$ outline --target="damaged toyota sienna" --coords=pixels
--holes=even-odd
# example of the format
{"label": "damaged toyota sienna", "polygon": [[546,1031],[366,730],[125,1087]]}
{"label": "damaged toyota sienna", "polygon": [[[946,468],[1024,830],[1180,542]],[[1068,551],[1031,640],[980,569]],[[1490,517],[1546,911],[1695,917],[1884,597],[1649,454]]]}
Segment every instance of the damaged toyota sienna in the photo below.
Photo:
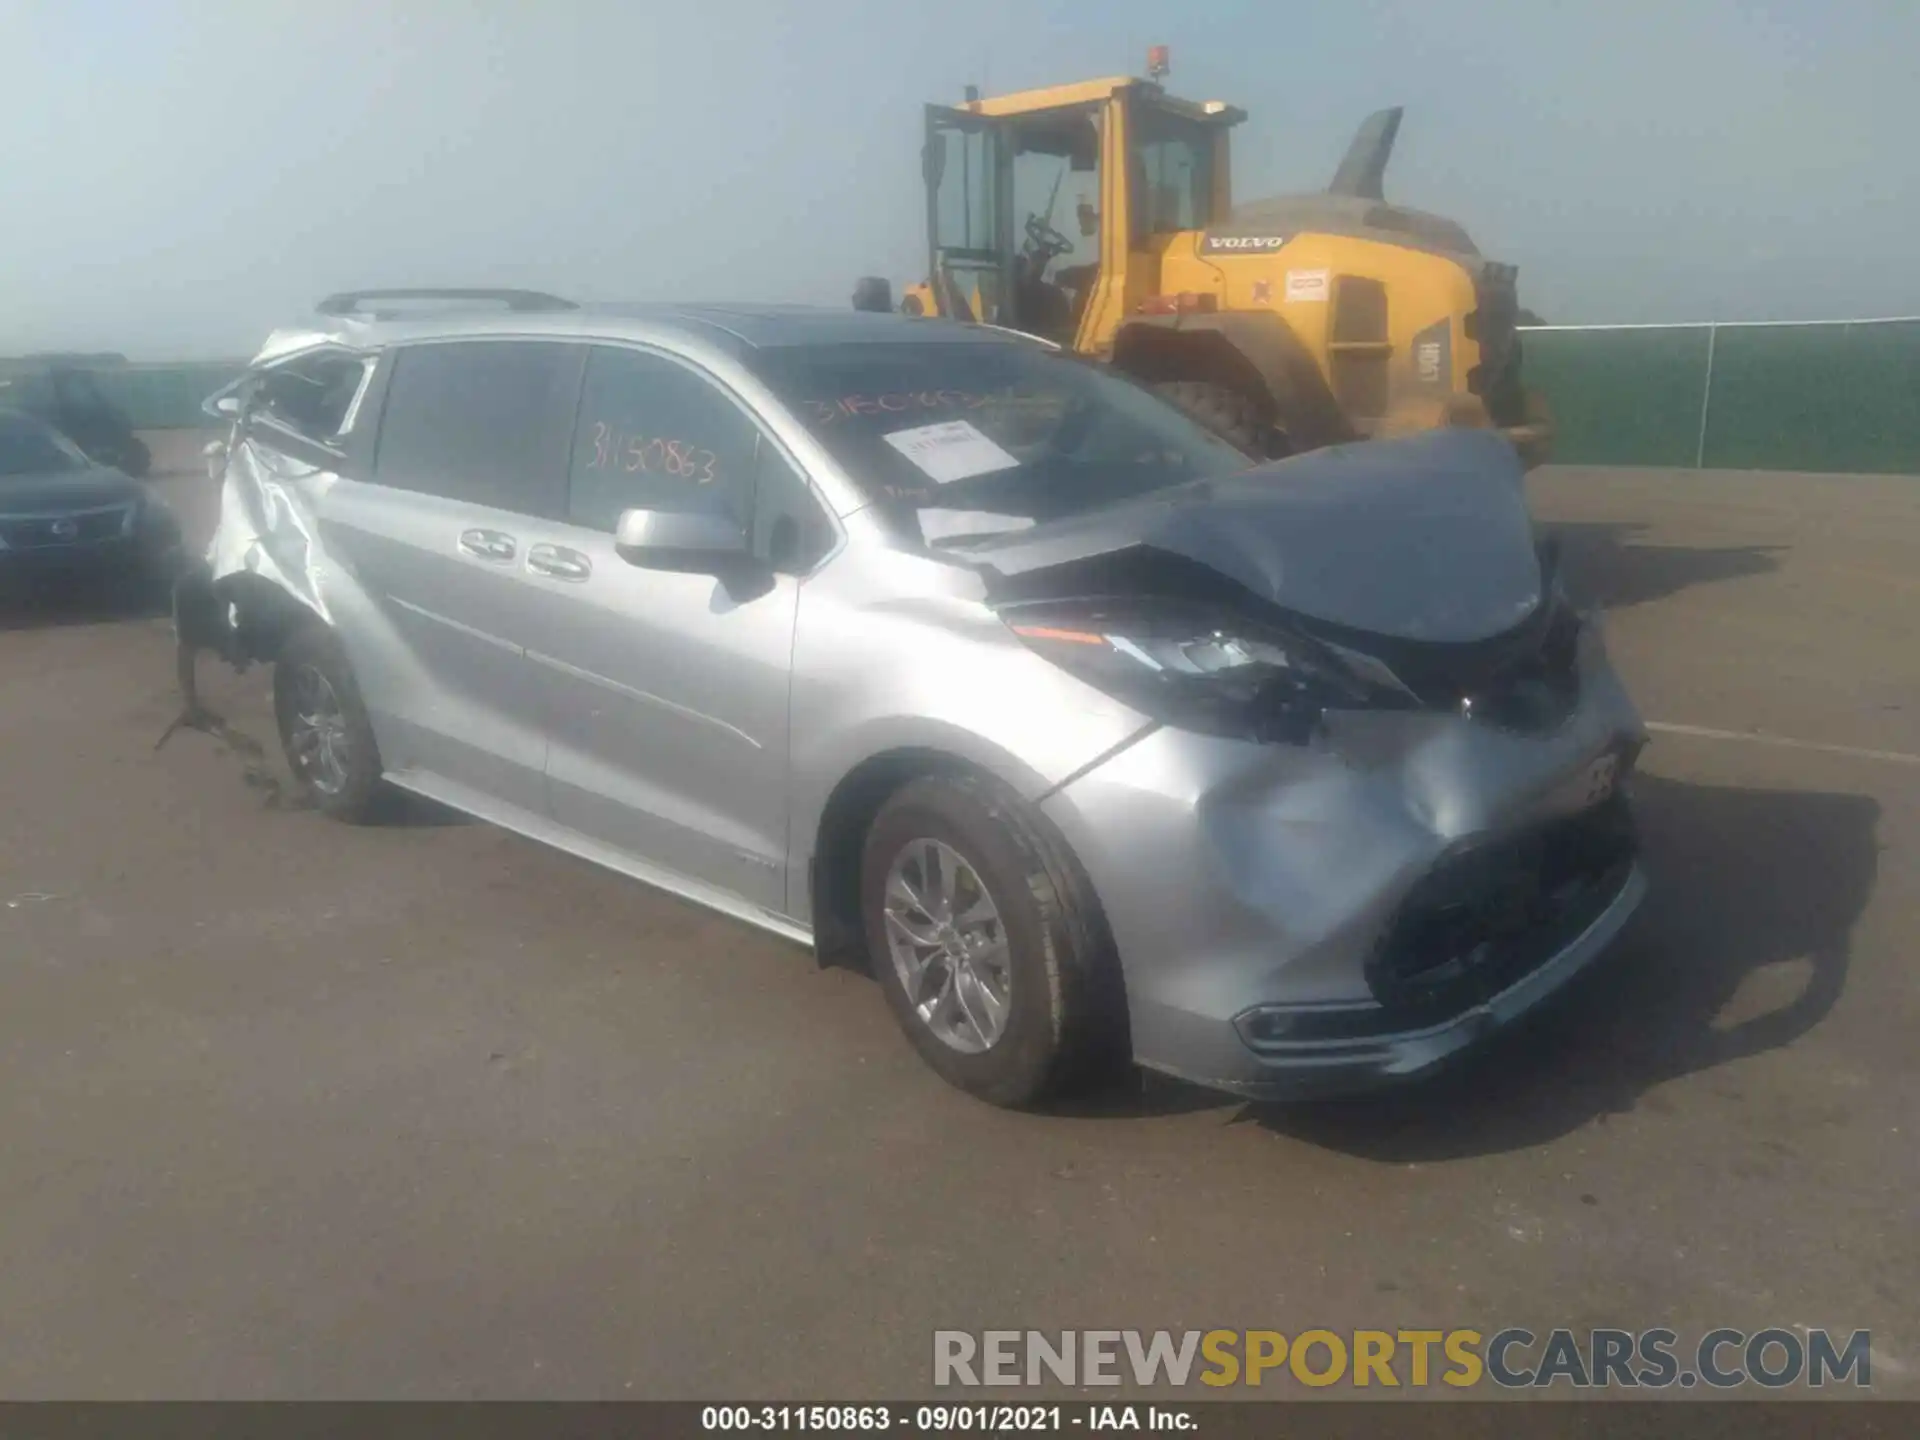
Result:
{"label": "damaged toyota sienna", "polygon": [[363,292],[330,298],[310,325],[276,334],[240,383],[208,404],[229,422],[219,531],[175,597],[181,652],[272,665],[276,716],[292,773],[322,812],[363,821],[399,790],[437,801],[871,970],[920,1056],[947,1081],[992,1103],[1023,1107],[1135,1064],[1250,1098],[1357,1091],[1428,1073],[1552,994],[1606,949],[1644,896],[1625,784],[1646,736],[1590,618],[1569,604],[1526,508],[1518,457],[1498,435],[1463,430],[1344,446],[1258,466],[1134,383],[1023,335],[904,316],[763,306],[585,307],[529,292]]}

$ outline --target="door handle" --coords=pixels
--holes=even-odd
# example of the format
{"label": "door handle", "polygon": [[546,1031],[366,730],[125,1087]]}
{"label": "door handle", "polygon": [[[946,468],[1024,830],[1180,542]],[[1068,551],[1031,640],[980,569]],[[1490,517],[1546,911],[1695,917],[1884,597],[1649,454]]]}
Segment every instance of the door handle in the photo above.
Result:
{"label": "door handle", "polygon": [[528,551],[526,563],[529,570],[552,578],[574,582],[584,581],[590,577],[592,566],[587,556],[575,550],[549,544],[536,544]]}
{"label": "door handle", "polygon": [[501,532],[485,529],[469,529],[460,534],[458,544],[461,551],[477,558],[495,562],[509,562],[515,557],[517,547],[514,538]]}

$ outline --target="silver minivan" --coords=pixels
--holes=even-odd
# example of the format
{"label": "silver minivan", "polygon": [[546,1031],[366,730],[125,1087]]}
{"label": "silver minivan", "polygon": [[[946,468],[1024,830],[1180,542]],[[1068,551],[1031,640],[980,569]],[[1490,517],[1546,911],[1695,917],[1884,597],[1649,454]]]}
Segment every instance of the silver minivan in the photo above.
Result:
{"label": "silver minivan", "polygon": [[1625,785],[1645,735],[1590,618],[1568,604],[1527,511],[1517,457],[1499,436],[1466,430],[1346,446],[1259,466],[1127,379],[1019,334],[893,315],[760,306],[583,307],[525,292],[364,292],[324,301],[312,324],[276,334],[239,383],[208,404],[228,422],[220,528],[175,605],[182,646],[270,664],[287,761],[318,807],[347,821],[368,818],[394,789],[426,796],[805,944],[869,963],[909,1038],[942,1077],[996,1104],[1028,1105],[1128,1061],[1255,1098],[1359,1089],[1428,1072],[1557,989],[1607,947],[1644,894]]}

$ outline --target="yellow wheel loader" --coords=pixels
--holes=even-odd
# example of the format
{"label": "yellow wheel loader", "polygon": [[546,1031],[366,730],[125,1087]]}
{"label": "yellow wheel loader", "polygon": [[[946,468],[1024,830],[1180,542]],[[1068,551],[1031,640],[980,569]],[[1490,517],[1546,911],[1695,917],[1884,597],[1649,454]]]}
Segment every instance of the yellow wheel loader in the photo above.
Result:
{"label": "yellow wheel loader", "polygon": [[[927,106],[923,160],[930,255],[928,279],[903,294],[901,311],[1015,328],[1109,363],[1148,384],[1250,453],[1263,458],[1345,441],[1451,425],[1493,426],[1507,432],[1531,464],[1545,456],[1544,416],[1521,386],[1516,268],[1485,259],[1459,224],[1385,201],[1381,184],[1403,112],[1393,108],[1368,117],[1327,191],[1231,204],[1229,136],[1246,113],[1222,102],[1188,103],[1164,91],[1165,50],[1155,46],[1147,79],[1113,78],[982,99],[971,87],[962,107]],[[869,276],[855,287],[856,308],[893,309],[888,282]]]}

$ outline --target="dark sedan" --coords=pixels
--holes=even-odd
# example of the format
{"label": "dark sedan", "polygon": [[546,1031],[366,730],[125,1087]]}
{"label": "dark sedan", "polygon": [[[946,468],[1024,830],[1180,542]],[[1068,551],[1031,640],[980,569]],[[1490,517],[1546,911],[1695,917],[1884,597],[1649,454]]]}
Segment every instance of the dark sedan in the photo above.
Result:
{"label": "dark sedan", "polygon": [[68,581],[132,596],[163,596],[180,553],[180,532],[174,516],[145,486],[118,470],[95,463],[69,439],[40,418],[21,411],[0,409],[0,584]]}

